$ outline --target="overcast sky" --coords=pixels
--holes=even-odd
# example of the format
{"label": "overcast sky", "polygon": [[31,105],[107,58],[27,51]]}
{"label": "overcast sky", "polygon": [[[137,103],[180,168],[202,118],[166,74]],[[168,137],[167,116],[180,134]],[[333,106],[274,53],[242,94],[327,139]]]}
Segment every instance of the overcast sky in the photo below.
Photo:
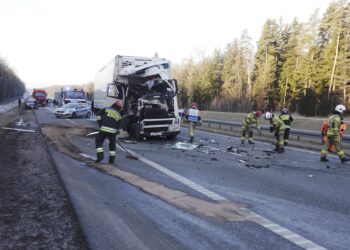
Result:
{"label": "overcast sky", "polygon": [[203,51],[209,54],[216,48],[224,48],[226,44],[239,37],[242,30],[247,29],[255,44],[259,38],[264,22],[269,18],[278,19],[282,17],[284,21],[289,22],[295,17],[305,22],[318,7],[322,15],[331,0],[177,0],[0,0],[0,55],[6,58],[28,88],[48,86],[56,84],[82,84],[93,80],[98,70],[107,63],[116,55],[152,56],[157,52],[160,57],[164,57],[174,62],[180,62],[184,59]]}

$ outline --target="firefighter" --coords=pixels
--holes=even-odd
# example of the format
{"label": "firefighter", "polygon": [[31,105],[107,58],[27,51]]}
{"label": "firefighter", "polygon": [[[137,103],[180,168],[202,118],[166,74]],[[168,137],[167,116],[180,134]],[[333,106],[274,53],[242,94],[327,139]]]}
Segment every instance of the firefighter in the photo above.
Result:
{"label": "firefighter", "polygon": [[[324,121],[322,124],[321,134],[322,138],[322,144],[323,146],[325,142],[328,141],[327,132],[329,127],[328,125],[328,121]],[[340,138],[340,142],[342,139],[342,137],[347,128],[347,125],[345,124],[343,119],[341,119],[340,128],[340,134],[339,132]],[[328,151],[332,153],[336,153],[335,147],[332,143],[331,145],[330,143]]]}
{"label": "firefighter", "polygon": [[275,115],[270,112],[266,112],[265,115],[265,119],[270,121],[270,132],[275,132],[276,143],[275,144],[276,148],[274,149],[279,153],[284,153],[284,140],[283,138],[286,126],[284,123],[279,117]]}
{"label": "firefighter", "polygon": [[187,116],[186,114],[186,119],[189,125],[189,132],[190,142],[192,143],[194,139],[194,132],[196,125],[199,125],[201,120],[201,116],[200,118],[198,107],[196,103],[192,103],[191,107],[188,111]]}
{"label": "firefighter", "polygon": [[325,142],[321,151],[321,156],[320,161],[324,162],[328,162],[327,156],[327,152],[329,148],[330,145],[333,144],[335,148],[336,153],[340,159],[342,163],[349,161],[350,161],[350,159],[345,157],[345,153],[342,149],[341,144],[340,132],[341,121],[343,118],[343,114],[346,110],[345,106],[340,104],[336,106],[332,116],[330,118],[329,117],[327,134],[328,140],[326,141]]}
{"label": "firefighter", "polygon": [[284,138],[284,144],[285,146],[288,145],[289,134],[291,126],[291,122],[292,123],[294,119],[293,118],[289,112],[287,108],[283,108],[279,117],[284,123],[286,128],[285,129],[284,135],[283,140]]}
{"label": "firefighter", "polygon": [[245,137],[248,132],[248,140],[249,144],[254,144],[253,137],[253,130],[252,126],[254,122],[255,123],[258,130],[259,131],[260,131],[260,127],[258,121],[259,118],[262,114],[262,112],[258,111],[254,111],[254,112],[247,114],[244,120],[242,125],[241,144],[244,144],[245,142]]}
{"label": "firefighter", "polygon": [[116,136],[118,133],[119,124],[121,119],[121,116],[119,112],[121,109],[121,105],[119,101],[117,101],[109,107],[105,108],[98,112],[96,119],[100,128],[100,130],[96,138],[96,147],[97,157],[96,162],[102,161],[104,157],[103,144],[106,137],[109,141],[109,163],[113,164],[115,159],[116,151]]}

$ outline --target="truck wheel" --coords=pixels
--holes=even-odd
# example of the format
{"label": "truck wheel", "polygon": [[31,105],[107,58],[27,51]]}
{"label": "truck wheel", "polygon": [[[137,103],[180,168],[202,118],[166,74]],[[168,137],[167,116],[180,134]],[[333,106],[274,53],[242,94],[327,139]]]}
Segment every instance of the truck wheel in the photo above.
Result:
{"label": "truck wheel", "polygon": [[77,117],[75,111],[72,115],[72,117],[73,119]]}
{"label": "truck wheel", "polygon": [[135,138],[136,141],[140,141],[142,139],[140,135],[141,131],[141,126],[137,123],[133,123],[131,126],[130,132],[131,136],[131,137]]}
{"label": "truck wheel", "polygon": [[166,138],[168,140],[175,140],[177,135],[167,135]]}
{"label": "truck wheel", "polygon": [[90,118],[91,114],[89,111],[86,116],[86,118]]}

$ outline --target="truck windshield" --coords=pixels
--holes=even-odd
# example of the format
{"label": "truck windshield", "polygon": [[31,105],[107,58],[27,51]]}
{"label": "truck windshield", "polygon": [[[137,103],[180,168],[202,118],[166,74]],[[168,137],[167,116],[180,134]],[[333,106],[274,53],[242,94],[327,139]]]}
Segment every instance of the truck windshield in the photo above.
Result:
{"label": "truck windshield", "polygon": [[46,94],[43,92],[35,92],[34,95],[36,97],[46,97]]}
{"label": "truck windshield", "polygon": [[84,99],[85,97],[84,92],[82,91],[66,91],[65,93],[65,97],[71,99]]}

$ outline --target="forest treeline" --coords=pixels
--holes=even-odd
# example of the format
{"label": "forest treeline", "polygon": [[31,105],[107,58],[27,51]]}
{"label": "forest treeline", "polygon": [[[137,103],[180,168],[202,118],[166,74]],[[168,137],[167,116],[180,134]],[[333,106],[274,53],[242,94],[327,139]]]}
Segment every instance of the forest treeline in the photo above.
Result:
{"label": "forest treeline", "polygon": [[222,50],[215,50],[211,55],[198,58],[185,60],[182,64],[174,66],[173,75],[179,82],[179,99],[181,106],[186,107],[191,102],[197,102],[201,109],[217,111],[246,112],[253,110],[265,110],[279,111],[282,107],[286,107],[301,114],[310,116],[323,115],[329,114],[337,103],[342,103],[349,107],[350,65],[350,4],[346,1],[331,2],[321,18],[317,10],[306,23],[301,23],[296,19],[291,23],[269,19],[263,25],[262,33],[255,49],[247,30],[242,32],[241,36],[230,43]]}
{"label": "forest treeline", "polygon": [[22,96],[25,91],[25,85],[12,69],[9,66],[5,59],[4,59],[0,57],[0,102],[5,100],[5,99]]}

